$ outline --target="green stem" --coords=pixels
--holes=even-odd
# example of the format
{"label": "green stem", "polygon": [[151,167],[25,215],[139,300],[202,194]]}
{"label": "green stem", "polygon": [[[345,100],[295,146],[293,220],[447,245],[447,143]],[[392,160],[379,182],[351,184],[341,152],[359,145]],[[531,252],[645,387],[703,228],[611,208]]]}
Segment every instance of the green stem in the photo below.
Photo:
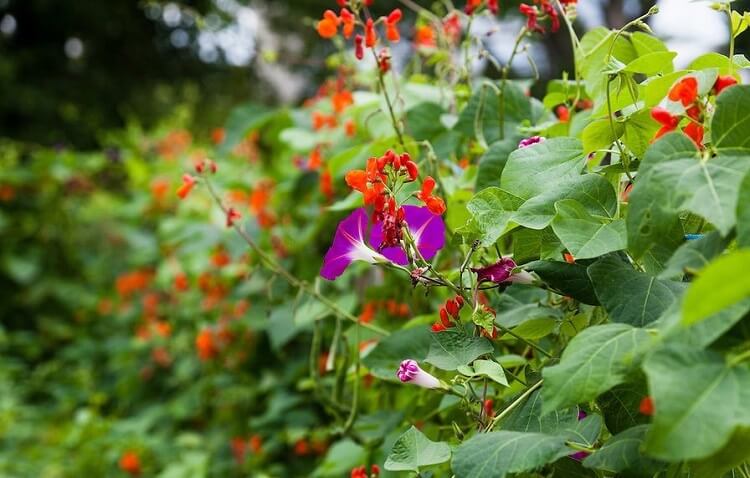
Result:
{"label": "green stem", "polygon": [[[406,149],[402,133],[394,111],[392,103],[385,84],[384,77],[378,66],[378,80],[386,102],[393,127],[397,135],[400,144],[402,148]],[[377,66],[379,65],[379,60],[373,48],[372,52]]]}
{"label": "green stem", "polygon": [[502,332],[512,336],[513,337],[531,347],[538,351],[544,355],[549,358],[554,358],[554,356],[548,352],[538,345],[516,334],[511,330],[501,325],[497,324],[496,325]]}

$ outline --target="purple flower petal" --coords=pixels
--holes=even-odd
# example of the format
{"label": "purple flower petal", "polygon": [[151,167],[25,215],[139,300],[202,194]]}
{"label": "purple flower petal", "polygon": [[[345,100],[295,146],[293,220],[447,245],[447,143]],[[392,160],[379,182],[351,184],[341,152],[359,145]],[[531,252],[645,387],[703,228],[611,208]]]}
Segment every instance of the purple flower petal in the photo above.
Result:
{"label": "purple flower petal", "polygon": [[368,219],[367,212],[363,207],[354,211],[338,225],[333,242],[326,255],[320,273],[322,277],[328,280],[333,280],[342,274],[351,262],[358,260],[374,263],[387,260],[383,255],[370,248],[365,241]]}
{"label": "purple flower petal", "polygon": [[509,280],[516,265],[516,263],[510,258],[502,258],[494,264],[483,268],[471,268],[471,270],[477,274],[477,278],[479,283],[487,281],[497,283],[501,283]]}
{"label": "purple flower petal", "polygon": [[540,136],[534,136],[527,138],[523,139],[519,142],[518,147],[520,149],[534,145],[545,141],[545,138]]}
{"label": "purple flower petal", "polygon": [[[420,207],[407,204],[404,209],[406,223],[419,251],[426,260],[430,260],[445,245],[445,225],[441,216],[431,213],[427,207]],[[402,247],[393,246],[382,249],[381,253],[387,258],[398,265],[406,265],[409,261]],[[382,223],[376,223],[372,228],[370,240],[370,244],[377,249],[383,240]]]}

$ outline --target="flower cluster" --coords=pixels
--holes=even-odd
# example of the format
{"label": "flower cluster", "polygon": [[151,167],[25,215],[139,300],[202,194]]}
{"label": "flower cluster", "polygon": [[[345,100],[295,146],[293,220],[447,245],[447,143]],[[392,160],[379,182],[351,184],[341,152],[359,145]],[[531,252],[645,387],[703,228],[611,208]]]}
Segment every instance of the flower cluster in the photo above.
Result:
{"label": "flower cluster", "polygon": [[[688,120],[687,124],[682,128],[682,132],[690,138],[699,147],[703,147],[705,107],[699,97],[699,84],[696,76],[686,76],[673,85],[668,94],[668,98],[675,106],[668,108],[658,106],[651,109],[651,117],[661,125],[653,139],[655,140],[670,132],[676,130],[684,117]],[[715,95],[720,94],[724,89],[737,83],[736,79],[731,76],[719,76],[715,82],[712,89]]]}
{"label": "flower cluster", "polygon": [[[338,4],[342,7],[338,15],[332,10],[326,10],[321,20],[317,23],[316,28],[319,35],[324,38],[329,39],[338,35],[340,26],[342,35],[346,39],[353,38],[355,57],[359,60],[364,59],[364,48],[374,49],[379,41],[378,26],[383,25],[386,39],[393,44],[399,42],[401,37],[398,24],[402,18],[402,11],[397,8],[393,10],[386,16],[379,17],[375,20],[368,15],[366,19],[360,15],[359,2],[351,4],[341,0]],[[389,58],[388,52],[382,51],[377,56],[381,70],[387,71]],[[359,26],[361,33],[354,33]]]}
{"label": "flower cluster", "polygon": [[365,466],[358,467],[351,470],[350,478],[377,478],[380,473],[380,469],[377,465],[373,464],[370,468],[370,471],[369,475]]}
{"label": "flower cluster", "polygon": [[433,332],[440,332],[456,325],[460,319],[460,311],[464,304],[464,300],[462,296],[456,294],[456,298],[448,299],[445,303],[439,310],[439,316],[440,320],[432,325],[431,328]]}
{"label": "flower cluster", "polygon": [[[560,24],[559,15],[557,11],[549,0],[534,0],[534,5],[522,3],[519,7],[519,11],[527,18],[526,25],[526,29],[531,32],[545,33],[545,28],[539,22],[539,20],[550,19],[550,28],[553,33],[559,30]],[[569,2],[562,2],[566,4],[575,2],[567,1]]]}
{"label": "flower cluster", "polygon": [[468,0],[464,8],[465,13],[468,15],[472,15],[476,10],[482,6],[482,4],[486,3],[487,9],[495,16],[499,11],[498,0],[480,0]]}

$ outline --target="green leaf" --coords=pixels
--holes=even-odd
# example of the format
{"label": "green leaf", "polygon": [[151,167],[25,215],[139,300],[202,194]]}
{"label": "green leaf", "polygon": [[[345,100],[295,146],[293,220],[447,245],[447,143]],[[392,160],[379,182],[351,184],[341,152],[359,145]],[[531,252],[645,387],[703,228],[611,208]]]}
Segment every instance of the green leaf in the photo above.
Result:
{"label": "green leaf", "polygon": [[323,461],[315,470],[312,475],[314,478],[319,477],[341,477],[344,473],[348,473],[351,469],[360,465],[366,458],[366,450],[361,446],[348,439],[336,442],[329,448]]}
{"label": "green leaf", "polygon": [[642,56],[656,52],[667,52],[668,50],[665,44],[659,39],[646,33],[636,31],[631,34],[630,39],[635,49],[638,56]]}
{"label": "green leaf", "polygon": [[475,377],[479,376],[488,378],[499,384],[507,387],[508,383],[503,368],[497,363],[490,360],[481,360],[479,359],[474,361],[473,366],[467,365],[458,367],[458,371],[462,374],[471,377]]}
{"label": "green leaf", "polygon": [[750,247],[750,172],[744,176],[744,177],[740,185],[737,203],[737,225],[736,229],[737,235],[737,242],[740,247]]}
{"label": "green leaf", "polygon": [[690,470],[697,476],[708,478],[719,478],[723,477],[725,473],[747,461],[750,460],[750,428],[738,428],[734,433],[726,446],[713,455],[702,460],[690,464]]}
{"label": "green leaf", "polygon": [[425,359],[426,362],[430,363],[443,370],[455,370],[460,366],[467,365],[480,356],[486,354],[491,353],[493,349],[491,342],[485,338],[467,335],[457,330],[450,329],[445,331],[432,334],[433,339],[429,349],[429,353]]}
{"label": "green leaf", "polygon": [[646,151],[650,145],[656,133],[659,128],[659,124],[651,117],[650,109],[645,109],[629,116],[624,124],[624,133],[621,141],[638,157],[643,157]]}
{"label": "green leaf", "polygon": [[[491,144],[499,139],[517,137],[517,128],[523,121],[533,121],[533,115],[531,103],[520,86],[512,82],[506,82],[503,99],[498,93],[500,87],[496,85],[497,90],[485,84],[475,90],[464,109],[460,113],[454,129],[469,138],[476,138]],[[502,133],[500,125],[500,110],[504,110]]]}
{"label": "green leaf", "polygon": [[473,239],[479,239],[483,247],[491,246],[505,232],[509,225],[514,212],[522,204],[523,200],[504,190],[496,187],[489,187],[476,194],[467,204],[467,208],[472,217],[468,225],[456,232],[467,234]]}
{"label": "green leaf", "polygon": [[584,303],[592,305],[599,305],[599,302],[595,294],[593,286],[587,272],[587,266],[579,263],[570,264],[566,262],[550,261],[536,261],[525,265],[526,269],[534,272],[546,283],[560,292]]}
{"label": "green leaf", "polygon": [[545,413],[561,408],[592,400],[605,391],[625,381],[626,375],[633,367],[637,353],[650,343],[650,336],[645,330],[632,327],[626,324],[606,324],[588,328],[573,338],[562,354],[559,364],[542,369],[545,382],[542,392]]}
{"label": "green leaf", "polygon": [[644,273],[636,271],[629,265],[611,256],[602,259],[591,265],[588,269],[588,273],[593,283],[597,297],[604,307],[613,322],[625,323],[638,327],[642,327],[658,319],[682,293],[685,288],[685,284],[677,282],[662,280]]}
{"label": "green leaf", "polygon": [[600,409],[603,413],[607,428],[612,434],[616,434],[635,426],[649,422],[650,418],[640,413],[639,409],[641,401],[648,393],[644,376],[643,379],[640,375],[635,378],[631,378],[628,382],[618,385],[598,397],[596,401]]}
{"label": "green leaf", "polygon": [[571,199],[555,202],[556,214],[551,223],[552,228],[563,244],[576,259],[584,259],[598,257],[608,253],[625,249],[627,244],[625,224],[623,220],[617,220],[610,222],[603,222],[590,215],[580,203]]}
{"label": "green leaf", "polygon": [[446,129],[440,122],[440,117],[444,112],[443,108],[438,104],[431,102],[423,102],[409,109],[406,114],[406,122],[408,134],[418,141],[429,140],[436,136]]}
{"label": "green leaf", "polygon": [[674,68],[672,63],[677,54],[676,52],[662,51],[643,54],[626,65],[624,71],[635,73],[641,73],[647,75],[654,75],[658,73],[671,73]]}
{"label": "green leaf", "polygon": [[660,318],[657,324],[665,342],[673,342],[693,346],[697,348],[703,348],[707,347],[743,318],[750,308],[750,299],[745,299],[731,306],[722,309],[703,320],[686,327],[682,322],[682,302],[675,302],[671,308]]}
{"label": "green leaf", "polygon": [[652,427],[647,435],[645,449],[648,454],[669,461],[693,460],[709,457],[727,444],[735,430],[741,427],[750,427],[750,371],[746,364],[729,367],[722,356],[714,352],[697,350],[684,346],[674,347],[657,350],[644,363],[643,368],[648,378],[649,389],[654,402],[655,411]]}
{"label": "green leaf", "polygon": [[734,251],[715,260],[702,270],[697,278],[690,286],[686,294],[683,306],[683,324],[690,325],[701,321],[723,309],[750,297],[750,276],[747,272],[750,267],[750,249],[743,249]]}
{"label": "green leaf", "polygon": [[746,152],[750,151],[750,137],[747,133],[750,128],[750,85],[738,85],[727,89],[717,97],[715,114],[711,122],[712,145],[721,150],[738,150]]}
{"label": "green leaf", "polygon": [[249,103],[233,109],[230,113],[225,126],[226,135],[223,141],[219,146],[219,150],[222,154],[226,154],[232,150],[251,131],[259,128],[270,119],[274,115],[274,111],[267,109],[265,106]]}
{"label": "green leaf", "polygon": [[399,330],[378,342],[374,349],[363,358],[363,364],[368,367],[373,375],[381,379],[396,380],[396,373],[401,362],[408,358],[420,361],[424,360],[428,353],[432,340],[432,334],[427,326],[417,326]]}
{"label": "green leaf", "polygon": [[455,450],[451,464],[454,475],[463,478],[503,478],[510,473],[519,473],[536,469],[571,452],[565,445],[565,438],[537,433],[529,433],[510,431],[499,431],[488,433],[479,433],[463,443]]}
{"label": "green leaf", "polygon": [[419,472],[421,467],[429,466],[446,462],[451,459],[451,450],[447,443],[441,442],[434,442],[428,439],[423,433],[413,426],[403,434],[402,434],[394,444],[388,457],[384,465],[385,469],[391,471],[410,471]]}
{"label": "green leaf", "polygon": [[580,141],[574,138],[562,137],[549,139],[541,143],[514,151],[509,157],[501,178],[501,187],[513,195],[523,199],[527,199],[545,192],[550,184],[580,175],[582,169],[585,163],[585,159]]}
{"label": "green leaf", "polygon": [[518,141],[514,138],[496,141],[490,145],[488,150],[483,154],[478,163],[478,172],[476,182],[476,190],[479,191],[487,187],[494,186],[499,186],[502,173],[505,165],[510,154],[517,149]]}
{"label": "green leaf", "polygon": [[652,477],[667,465],[644,456],[640,451],[649,425],[639,425],[616,435],[609,440],[597,451],[585,459],[583,463],[585,467],[613,473],[627,472],[621,476],[630,477]]}
{"label": "green leaf", "polygon": [[687,241],[681,246],[677,250],[667,263],[659,278],[674,278],[681,279],[683,275],[687,272],[694,274],[704,267],[713,259],[723,252],[729,243],[728,238],[724,238],[716,231],[711,231],[699,239]]}
{"label": "green leaf", "polygon": [[573,199],[582,205],[589,214],[607,218],[613,218],[617,210],[617,197],[613,187],[603,176],[596,174],[585,174],[573,177],[568,180],[551,183],[546,191],[528,200],[520,206],[512,218],[513,222],[525,227],[536,229],[543,229],[549,225],[556,213],[554,204],[561,199]]}
{"label": "green leaf", "polygon": [[543,403],[541,391],[537,390],[532,393],[522,404],[516,408],[499,424],[503,430],[525,432],[542,433],[552,435],[557,434],[565,430],[574,429],[578,421],[578,407],[572,407],[559,410],[554,410],[548,413],[543,413]]}
{"label": "green leaf", "polygon": [[[609,119],[597,119],[588,124],[584,129],[582,133],[583,152],[589,154],[596,151],[609,148],[615,140],[619,139],[622,135],[624,131],[624,125],[620,122],[615,122],[611,125]],[[612,128],[614,126],[614,133]]]}
{"label": "green leaf", "polygon": [[748,28],[748,24],[745,19],[745,16],[741,14],[738,11],[734,10],[731,13],[731,32],[734,39],[738,36]]}

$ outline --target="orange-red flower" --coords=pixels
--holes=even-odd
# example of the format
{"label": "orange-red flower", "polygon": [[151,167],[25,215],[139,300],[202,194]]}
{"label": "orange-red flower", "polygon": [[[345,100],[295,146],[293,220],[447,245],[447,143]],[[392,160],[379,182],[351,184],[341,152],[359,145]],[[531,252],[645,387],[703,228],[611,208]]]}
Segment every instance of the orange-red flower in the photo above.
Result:
{"label": "orange-red flower", "polygon": [[385,19],[386,37],[391,42],[396,42],[400,41],[400,33],[398,29],[398,22],[402,19],[402,14],[401,10],[397,8],[392,11]]}
{"label": "orange-red flower", "polygon": [[341,90],[334,94],[331,98],[333,108],[336,113],[340,113],[353,103],[353,96],[351,92],[347,90]]}
{"label": "orange-red flower", "polygon": [[688,76],[681,80],[670,89],[668,97],[671,101],[680,101],[685,107],[696,101],[698,93],[697,89],[698,87],[698,83],[696,77]]}
{"label": "orange-red flower", "polygon": [[436,183],[434,179],[430,176],[427,176],[423,181],[421,190],[417,193],[417,197],[424,202],[427,207],[433,214],[440,215],[444,213],[446,209],[444,201],[440,198],[432,195],[432,191],[434,190]]}
{"label": "orange-red flower", "polygon": [[655,410],[653,401],[651,396],[645,396],[641,401],[639,405],[639,412],[646,416],[652,416]]}
{"label": "orange-red flower", "polygon": [[182,178],[183,184],[177,189],[177,194],[180,199],[185,199],[194,187],[196,183],[196,179],[189,174],[184,174]]}
{"label": "orange-red flower", "polygon": [[340,12],[340,20],[343,26],[342,30],[345,38],[349,39],[354,31],[355,25],[355,18],[353,14],[346,8],[342,8]]}
{"label": "orange-red flower", "polygon": [[365,47],[371,48],[375,46],[377,42],[377,35],[372,18],[368,18],[365,24]]}
{"label": "orange-red flower", "polygon": [[135,452],[131,451],[125,451],[121,456],[119,462],[119,466],[121,470],[133,476],[138,476],[141,472],[141,464],[139,456]]}
{"label": "orange-red flower", "polygon": [[570,113],[568,108],[564,105],[560,105],[556,107],[555,111],[558,118],[561,123],[566,123],[569,121],[570,117]]}
{"label": "orange-red flower", "polygon": [[338,32],[338,27],[340,20],[338,16],[331,10],[326,10],[323,15],[323,19],[318,22],[317,27],[317,31],[321,37],[326,38],[333,38]]}
{"label": "orange-red flower", "polygon": [[196,337],[195,342],[196,349],[197,349],[199,358],[204,361],[214,358],[218,353],[218,349],[213,332],[209,328],[205,328],[200,331]]}
{"label": "orange-red flower", "polygon": [[680,118],[671,114],[668,110],[660,107],[656,107],[651,110],[651,115],[653,119],[662,125],[654,137],[654,140],[659,138],[667,133],[675,130],[679,124]]}
{"label": "orange-red flower", "polygon": [[699,148],[702,148],[704,135],[704,128],[701,124],[691,121],[688,125],[683,128],[683,133],[687,135]]}
{"label": "orange-red flower", "polygon": [[228,227],[232,227],[235,223],[237,221],[241,219],[241,214],[233,207],[229,207],[226,212],[226,226]]}
{"label": "orange-red flower", "polygon": [[735,77],[728,75],[723,76],[718,76],[718,77],[713,87],[715,94],[718,95],[725,89],[738,83]]}
{"label": "orange-red flower", "polygon": [[436,46],[436,42],[435,33],[434,29],[428,25],[424,25],[417,28],[415,34],[414,42],[418,47],[422,47],[431,48]]}

